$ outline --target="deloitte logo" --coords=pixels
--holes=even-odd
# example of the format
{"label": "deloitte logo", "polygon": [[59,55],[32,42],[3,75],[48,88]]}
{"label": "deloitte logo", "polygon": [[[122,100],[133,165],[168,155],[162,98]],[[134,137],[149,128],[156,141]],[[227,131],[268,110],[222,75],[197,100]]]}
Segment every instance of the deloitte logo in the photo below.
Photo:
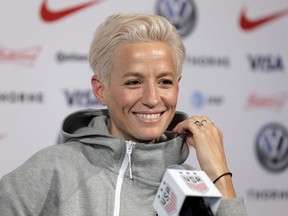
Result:
{"label": "deloitte logo", "polygon": [[288,133],[286,128],[279,124],[275,123],[271,123],[264,126],[259,132],[256,138],[256,153],[261,165],[269,171],[275,172],[279,172],[287,168],[288,164]]}

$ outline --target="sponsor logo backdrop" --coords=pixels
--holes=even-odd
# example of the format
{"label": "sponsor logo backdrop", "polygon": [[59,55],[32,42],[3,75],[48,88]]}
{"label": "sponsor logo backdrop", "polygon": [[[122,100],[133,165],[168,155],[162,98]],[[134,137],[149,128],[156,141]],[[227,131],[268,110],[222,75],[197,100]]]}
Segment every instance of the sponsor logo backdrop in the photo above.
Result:
{"label": "sponsor logo backdrop", "polygon": [[[288,75],[287,67],[288,63],[288,4],[286,0],[215,1],[201,0],[147,0],[143,1],[121,0],[75,0],[71,1],[59,0],[1,0],[0,5],[0,127],[0,177],[13,170],[40,149],[62,142],[59,133],[62,119],[73,111],[88,107],[93,108],[101,107],[90,91],[90,80],[92,73],[87,63],[87,54],[95,28],[110,14],[121,11],[146,12],[167,16],[180,31],[187,49],[187,57],[183,71],[178,109],[186,112],[190,115],[207,115],[223,130],[227,156],[238,195],[244,197],[250,215],[282,215],[287,210],[288,192],[287,180],[288,176],[288,87],[287,83]],[[197,167],[194,151],[191,149],[191,163]]]}

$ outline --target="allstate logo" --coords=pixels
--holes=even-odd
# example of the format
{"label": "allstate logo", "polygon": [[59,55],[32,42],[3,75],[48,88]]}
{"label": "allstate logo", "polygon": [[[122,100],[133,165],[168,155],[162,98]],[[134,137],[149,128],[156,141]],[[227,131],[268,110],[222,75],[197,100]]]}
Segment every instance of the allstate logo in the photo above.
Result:
{"label": "allstate logo", "polygon": [[284,170],[288,165],[288,133],[286,128],[279,124],[275,123],[271,123],[264,126],[259,132],[256,138],[256,153],[259,160],[263,167],[270,171],[274,172],[278,172]]}
{"label": "allstate logo", "polygon": [[156,4],[156,12],[157,14],[166,18],[176,27],[180,35],[183,37],[187,36],[193,29],[195,26],[197,13],[196,15],[196,7],[193,1],[194,0],[158,0]]}

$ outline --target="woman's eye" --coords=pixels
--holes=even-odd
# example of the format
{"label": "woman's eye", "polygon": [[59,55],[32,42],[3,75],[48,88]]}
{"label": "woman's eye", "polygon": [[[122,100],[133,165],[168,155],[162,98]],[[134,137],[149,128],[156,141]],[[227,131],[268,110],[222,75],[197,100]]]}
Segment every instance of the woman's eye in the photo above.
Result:
{"label": "woman's eye", "polygon": [[140,85],[140,82],[136,80],[131,80],[133,81],[129,81],[124,84],[129,86],[130,84],[130,86],[133,85]]}
{"label": "woman's eye", "polygon": [[165,85],[169,85],[173,84],[173,81],[171,80],[161,80],[160,83]]}

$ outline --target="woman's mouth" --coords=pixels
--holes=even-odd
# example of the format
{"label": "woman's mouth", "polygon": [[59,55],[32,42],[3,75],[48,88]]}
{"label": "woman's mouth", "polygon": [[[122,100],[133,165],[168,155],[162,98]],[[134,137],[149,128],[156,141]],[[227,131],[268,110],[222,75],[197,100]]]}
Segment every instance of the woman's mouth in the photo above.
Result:
{"label": "woman's mouth", "polygon": [[140,119],[147,120],[155,120],[160,118],[160,116],[164,113],[153,113],[149,114],[145,113],[134,113],[135,116]]}

